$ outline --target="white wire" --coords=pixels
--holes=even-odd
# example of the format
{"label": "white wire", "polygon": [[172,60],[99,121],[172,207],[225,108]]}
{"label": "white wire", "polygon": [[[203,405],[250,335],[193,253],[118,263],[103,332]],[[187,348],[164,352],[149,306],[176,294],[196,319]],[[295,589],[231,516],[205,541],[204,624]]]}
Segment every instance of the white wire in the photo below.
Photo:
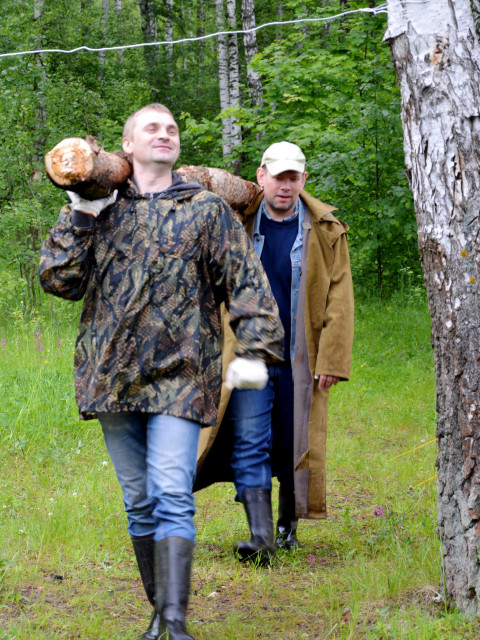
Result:
{"label": "white wire", "polygon": [[0,58],[11,57],[25,55],[51,53],[64,53],[69,54],[81,51],[98,52],[121,50],[150,46],[172,45],[203,40],[223,35],[244,34],[254,32],[267,27],[273,26],[295,24],[307,22],[323,22],[333,20],[348,15],[359,13],[371,13],[375,15],[383,13],[387,13],[386,4],[371,8],[362,8],[343,12],[332,16],[312,18],[303,18],[294,20],[270,22],[247,30],[243,30],[216,32],[202,36],[186,38],[173,41],[168,41],[150,42],[127,45],[97,48],[93,48],[86,46],[81,46],[70,50],[62,49],[39,49],[16,52],[11,52],[0,54]]}

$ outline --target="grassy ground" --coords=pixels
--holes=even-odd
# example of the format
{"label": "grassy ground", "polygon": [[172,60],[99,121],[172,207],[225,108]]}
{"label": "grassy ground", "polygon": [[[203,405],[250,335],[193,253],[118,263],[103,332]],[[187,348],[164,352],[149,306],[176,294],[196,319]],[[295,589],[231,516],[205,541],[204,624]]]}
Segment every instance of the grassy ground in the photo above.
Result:
{"label": "grassy ground", "polygon": [[[197,640],[310,639],[468,639],[480,636],[480,624],[445,609],[438,595],[440,580],[439,545],[436,535],[435,441],[435,411],[433,358],[429,344],[429,319],[424,305],[415,300],[357,306],[353,379],[332,391],[328,443],[328,520],[300,522],[299,535],[304,547],[293,553],[280,552],[273,566],[264,570],[241,566],[231,555],[234,542],[248,534],[242,507],[234,503],[234,487],[220,484],[197,495],[197,540],[188,620],[190,631]],[[29,639],[135,640],[147,624],[150,609],[143,595],[126,528],[121,495],[96,421],[79,422],[74,402],[72,369],[73,331],[58,336],[57,330],[40,324],[24,326],[17,322],[16,328],[0,329],[0,438],[2,454],[0,492],[0,640]]]}

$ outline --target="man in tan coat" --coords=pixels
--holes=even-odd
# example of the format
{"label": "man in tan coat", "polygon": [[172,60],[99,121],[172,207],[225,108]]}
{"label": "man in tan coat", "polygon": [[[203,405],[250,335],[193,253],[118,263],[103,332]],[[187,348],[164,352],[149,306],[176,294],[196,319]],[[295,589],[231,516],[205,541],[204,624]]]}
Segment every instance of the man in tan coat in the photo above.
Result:
{"label": "man in tan coat", "polygon": [[[349,379],[353,336],[353,292],[346,232],[348,227],[332,215],[334,208],[308,195],[303,189],[307,177],[304,154],[297,145],[284,141],[271,145],[265,152],[256,178],[262,190],[243,215],[243,222],[269,279],[285,332],[284,363],[269,365],[269,382],[263,390],[228,390],[229,379],[223,387],[219,421],[199,459],[197,488],[218,480],[234,480],[238,498],[244,504],[251,532],[251,541],[237,542],[236,551],[241,560],[268,561],[273,552],[273,521],[271,507],[271,475],[280,481],[278,517],[275,540],[275,546],[289,550],[299,544],[296,534],[298,518],[324,518],[326,514],[326,473],[325,462],[329,389],[340,381]],[[228,327],[224,325],[223,369],[232,360],[235,339]]]}

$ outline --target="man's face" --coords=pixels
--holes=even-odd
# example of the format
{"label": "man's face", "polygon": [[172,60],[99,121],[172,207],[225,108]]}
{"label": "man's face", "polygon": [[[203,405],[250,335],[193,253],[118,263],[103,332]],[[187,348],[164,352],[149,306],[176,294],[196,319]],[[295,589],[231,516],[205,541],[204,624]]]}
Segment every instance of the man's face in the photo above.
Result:
{"label": "man's face", "polygon": [[163,164],[172,168],[177,160],[180,152],[180,141],[178,127],[173,118],[167,113],[154,110],[149,110],[139,114],[134,124],[130,138],[123,138],[123,150],[132,157],[135,164],[146,166]]}
{"label": "man's face", "polygon": [[272,214],[277,217],[285,218],[293,214],[299,195],[305,184],[307,173],[302,173],[295,171],[285,171],[273,177],[266,168],[261,167],[257,171],[257,181],[260,187],[264,188],[264,196],[267,213]]}

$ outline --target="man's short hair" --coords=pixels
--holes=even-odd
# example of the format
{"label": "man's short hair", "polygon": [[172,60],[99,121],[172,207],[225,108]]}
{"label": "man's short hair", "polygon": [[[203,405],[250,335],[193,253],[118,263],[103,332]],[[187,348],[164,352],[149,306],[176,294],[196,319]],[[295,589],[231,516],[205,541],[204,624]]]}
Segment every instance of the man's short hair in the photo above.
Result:
{"label": "man's short hair", "polygon": [[155,111],[169,114],[174,121],[175,119],[173,115],[169,108],[164,105],[160,103],[151,103],[141,108],[129,116],[129,117],[125,123],[123,131],[123,138],[131,139],[136,120],[143,113],[147,111]]}

